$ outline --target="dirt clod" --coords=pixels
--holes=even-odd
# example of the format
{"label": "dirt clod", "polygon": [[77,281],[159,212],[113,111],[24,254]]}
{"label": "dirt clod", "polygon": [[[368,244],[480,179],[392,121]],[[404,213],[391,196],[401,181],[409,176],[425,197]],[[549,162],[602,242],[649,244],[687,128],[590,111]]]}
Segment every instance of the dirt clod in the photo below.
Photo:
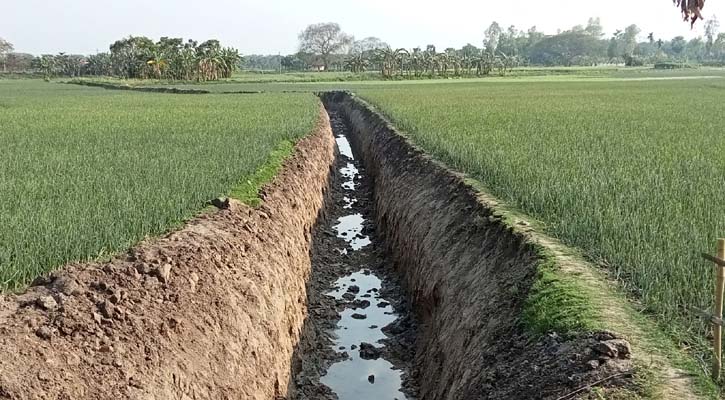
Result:
{"label": "dirt clod", "polygon": [[53,333],[52,329],[46,326],[42,326],[35,331],[36,335],[42,339],[46,339],[47,340],[51,338]]}
{"label": "dirt clod", "polygon": [[50,311],[55,310],[58,306],[58,304],[56,300],[51,296],[41,296],[36,301],[37,305],[43,309]]}
{"label": "dirt clod", "polygon": [[159,266],[156,271],[156,275],[161,282],[164,283],[168,283],[170,279],[171,275],[171,265],[169,264],[164,264],[160,266]]}

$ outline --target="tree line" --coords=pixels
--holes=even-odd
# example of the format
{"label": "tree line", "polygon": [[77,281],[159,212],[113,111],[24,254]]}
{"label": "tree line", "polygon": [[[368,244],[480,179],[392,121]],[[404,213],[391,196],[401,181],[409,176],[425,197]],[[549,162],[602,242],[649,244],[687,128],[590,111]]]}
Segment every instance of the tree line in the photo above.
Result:
{"label": "tree line", "polygon": [[634,66],[664,62],[683,63],[697,63],[721,66],[725,65],[725,33],[719,33],[719,21],[714,17],[705,22],[705,36],[687,40],[681,35],[665,41],[651,33],[645,36],[637,25],[630,25],[614,32],[612,36],[606,38],[599,18],[590,18],[586,25],[578,25],[553,35],[547,35],[533,27],[522,31],[512,25],[505,29],[495,21],[484,31],[481,44],[477,46],[470,43],[460,48],[447,48],[440,52],[434,45],[409,49],[395,48],[374,36],[357,41],[334,23],[312,24],[299,35],[299,53],[285,56],[267,56],[257,55],[247,58],[246,69],[299,71],[308,69],[348,71],[354,72],[379,71],[386,78],[397,76],[409,77],[486,75],[492,72],[503,74],[515,67],[524,65],[543,66],[594,66],[604,64],[622,64]]}
{"label": "tree line", "polygon": [[109,51],[87,56],[61,53],[53,55],[47,54],[36,57],[25,53],[12,53],[13,45],[0,38],[0,60],[3,72],[38,71],[46,78],[59,77],[104,76],[113,76],[122,78],[180,80],[191,81],[211,81],[231,77],[233,72],[238,69],[242,58],[238,50],[228,47],[222,47],[218,40],[208,40],[200,43],[194,40],[185,41],[181,38],[173,38],[163,37],[156,42],[144,36],[137,37],[132,36],[117,41],[110,45]]}

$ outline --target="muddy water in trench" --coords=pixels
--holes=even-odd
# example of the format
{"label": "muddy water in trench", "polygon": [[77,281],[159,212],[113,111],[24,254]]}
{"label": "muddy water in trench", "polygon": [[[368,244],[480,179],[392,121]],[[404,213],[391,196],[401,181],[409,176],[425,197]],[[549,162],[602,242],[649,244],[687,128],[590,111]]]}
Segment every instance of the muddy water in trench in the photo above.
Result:
{"label": "muddy water in trench", "polygon": [[332,109],[330,116],[339,151],[335,176],[331,189],[331,203],[326,207],[327,223],[317,227],[313,241],[313,275],[308,290],[309,325],[308,330],[314,332],[303,337],[308,349],[302,356],[302,366],[295,378],[297,389],[291,398],[301,399],[386,400],[416,399],[416,391],[410,371],[414,349],[415,322],[410,318],[409,307],[385,253],[379,236],[372,221],[374,213],[370,180],[365,174],[364,168],[354,155],[346,137],[347,129],[345,121]]}

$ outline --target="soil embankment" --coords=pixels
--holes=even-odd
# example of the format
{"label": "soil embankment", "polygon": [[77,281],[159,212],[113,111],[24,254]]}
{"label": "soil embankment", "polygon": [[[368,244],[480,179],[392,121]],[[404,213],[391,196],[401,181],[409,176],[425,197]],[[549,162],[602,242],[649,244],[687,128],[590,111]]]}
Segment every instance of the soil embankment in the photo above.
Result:
{"label": "soil embankment", "polygon": [[476,190],[465,183],[464,179],[435,161],[413,145],[381,116],[356,97],[345,92],[323,94],[327,107],[340,110],[351,125],[350,140],[373,182],[376,222],[405,288],[420,326],[414,366],[420,386],[420,399],[454,399],[557,398],[574,392],[579,388],[604,379],[603,387],[626,384],[633,367],[627,342],[608,332],[582,334],[564,338],[554,334],[534,338],[526,333],[522,323],[522,311],[524,303],[542,261],[533,243],[507,226],[479,199]]}
{"label": "soil embankment", "polygon": [[298,342],[306,312],[306,285],[310,272],[311,232],[321,208],[336,150],[327,115],[322,109],[316,131],[297,143],[294,155],[285,162],[282,172],[262,191],[262,205],[255,210],[235,201],[226,209],[203,215],[189,222],[184,228],[165,237],[146,241],[112,262],[67,265],[19,295],[0,295],[0,399],[272,399],[285,394],[290,376],[290,359]]}

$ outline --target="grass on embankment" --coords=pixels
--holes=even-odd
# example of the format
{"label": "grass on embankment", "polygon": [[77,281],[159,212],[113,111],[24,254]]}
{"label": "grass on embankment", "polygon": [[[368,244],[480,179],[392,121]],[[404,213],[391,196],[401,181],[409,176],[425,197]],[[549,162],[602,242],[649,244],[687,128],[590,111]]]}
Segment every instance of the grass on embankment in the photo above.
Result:
{"label": "grass on embankment", "polygon": [[21,287],[37,276],[70,261],[93,259],[126,249],[146,236],[160,234],[179,225],[202,209],[208,200],[235,190],[232,195],[252,203],[258,187],[272,177],[291,150],[291,143],[310,132],[318,116],[318,99],[308,94],[263,94],[251,96],[197,96],[123,92],[23,80],[0,82],[0,183],[0,289],[13,289]]}
{"label": "grass on embankment", "polygon": [[[720,79],[680,81],[622,82],[549,82],[421,85],[357,92],[379,106],[421,146],[452,167],[470,174],[508,204],[541,221],[545,232],[583,250],[586,257],[607,268],[641,299],[646,314],[654,315],[668,332],[691,345],[699,357],[710,357],[705,338],[707,327],[695,317],[682,311],[686,305],[708,309],[712,304],[712,268],[701,260],[698,253],[711,250],[717,237],[725,234],[724,186],[716,184],[725,178],[725,138],[719,133],[725,117],[719,110],[718,98],[725,86]],[[581,279],[552,270],[543,272],[540,283],[550,289],[552,282],[565,292],[575,293],[570,284]],[[644,346],[672,348],[670,339],[651,324],[639,331]],[[670,351],[671,362],[695,373],[700,368],[691,361]],[[557,302],[556,296],[543,297],[537,304],[545,311],[556,309],[545,302]],[[698,373],[704,393],[715,390]],[[628,311],[634,319],[640,314],[630,306]],[[541,325],[552,323],[542,313]]]}

